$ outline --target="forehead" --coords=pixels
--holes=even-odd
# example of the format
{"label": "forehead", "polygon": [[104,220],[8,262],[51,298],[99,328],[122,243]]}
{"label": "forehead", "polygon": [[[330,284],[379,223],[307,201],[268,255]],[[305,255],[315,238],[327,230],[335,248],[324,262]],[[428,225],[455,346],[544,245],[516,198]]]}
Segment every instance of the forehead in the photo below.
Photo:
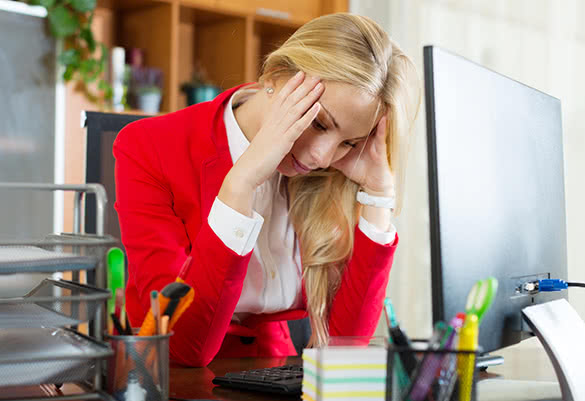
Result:
{"label": "forehead", "polygon": [[377,98],[354,86],[349,84],[334,82],[324,82],[325,89],[319,101],[327,111],[331,114],[339,126],[338,130],[344,138],[353,138],[369,134],[377,121],[378,116],[376,114],[379,102]]}

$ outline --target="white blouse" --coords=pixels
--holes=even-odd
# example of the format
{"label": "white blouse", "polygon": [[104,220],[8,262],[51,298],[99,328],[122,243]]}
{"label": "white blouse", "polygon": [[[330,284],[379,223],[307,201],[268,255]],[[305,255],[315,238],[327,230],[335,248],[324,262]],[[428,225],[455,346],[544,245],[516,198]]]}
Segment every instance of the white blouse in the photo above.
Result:
{"label": "white blouse", "polygon": [[[268,180],[256,189],[253,202],[253,218],[243,215],[225,204],[216,197],[208,218],[209,225],[226,246],[239,255],[244,255],[253,250],[244,282],[242,292],[235,310],[234,320],[239,321],[251,313],[274,313],[300,307],[302,301],[301,280],[302,273],[299,246],[291,223],[288,218],[287,201],[279,172],[275,172]],[[233,111],[232,101],[251,92],[251,90],[240,90],[233,95],[223,113],[231,159],[235,163],[250,144],[237,123]],[[361,217],[358,226],[361,231],[372,240],[381,244],[388,244],[394,241],[396,230],[392,224],[388,232],[382,231]]]}

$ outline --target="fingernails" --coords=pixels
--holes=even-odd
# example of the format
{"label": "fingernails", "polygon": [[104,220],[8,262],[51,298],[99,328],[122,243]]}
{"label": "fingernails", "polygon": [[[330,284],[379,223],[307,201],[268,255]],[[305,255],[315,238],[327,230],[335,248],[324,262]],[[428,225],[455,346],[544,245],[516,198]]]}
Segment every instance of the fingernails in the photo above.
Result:
{"label": "fingernails", "polygon": [[319,92],[323,87],[323,84],[322,83],[318,83],[315,87],[314,90],[315,92]]}
{"label": "fingernails", "polygon": [[298,71],[296,75],[295,73],[295,78],[298,79],[299,79],[304,75],[303,71]]}

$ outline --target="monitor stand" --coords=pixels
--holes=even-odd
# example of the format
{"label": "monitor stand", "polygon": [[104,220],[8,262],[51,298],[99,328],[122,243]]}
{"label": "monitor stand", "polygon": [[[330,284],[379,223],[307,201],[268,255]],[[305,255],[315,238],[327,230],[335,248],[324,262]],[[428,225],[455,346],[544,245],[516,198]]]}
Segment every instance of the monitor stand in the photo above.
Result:
{"label": "monitor stand", "polygon": [[495,355],[491,355],[488,353],[484,353],[477,358],[476,363],[476,367],[483,371],[487,370],[488,367],[493,366],[500,365],[504,363],[504,358],[501,356]]}

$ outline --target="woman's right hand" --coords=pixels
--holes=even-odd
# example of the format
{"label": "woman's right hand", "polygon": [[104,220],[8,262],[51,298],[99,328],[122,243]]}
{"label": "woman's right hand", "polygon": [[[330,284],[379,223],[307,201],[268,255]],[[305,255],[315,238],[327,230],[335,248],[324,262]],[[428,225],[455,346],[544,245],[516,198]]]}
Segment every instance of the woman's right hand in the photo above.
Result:
{"label": "woman's right hand", "polygon": [[260,129],[252,140],[248,148],[237,161],[226,177],[218,196],[226,204],[244,214],[251,216],[251,209],[254,190],[272,175],[280,163],[292,148],[295,142],[310,125],[317,115],[320,109],[319,99],[323,91],[323,85],[317,77],[306,78],[304,73],[300,72],[293,77],[276,93],[262,125]]}

